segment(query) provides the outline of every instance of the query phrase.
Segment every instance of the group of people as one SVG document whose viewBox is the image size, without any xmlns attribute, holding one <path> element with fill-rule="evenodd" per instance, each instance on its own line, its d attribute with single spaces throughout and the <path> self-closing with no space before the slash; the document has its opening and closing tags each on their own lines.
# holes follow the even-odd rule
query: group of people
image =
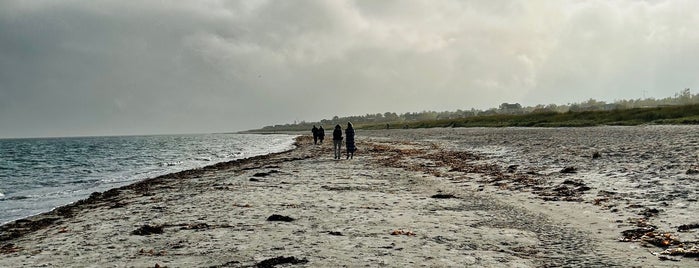
<svg viewBox="0 0 699 268">
<path fill-rule="evenodd" d="M 354 154 L 357 149 L 355 145 L 355 131 L 351 122 L 348 122 L 345 131 L 345 141 L 346 147 L 347 159 L 352 159 Z M 341 155 L 341 150 L 343 138 L 342 133 L 343 135 L 341 126 L 337 124 L 334 129 L 333 133 L 333 137 L 334 159 L 340 159 Z M 313 136 L 314 140 L 314 144 L 318 144 L 318 140 L 322 145 L 325 135 L 324 130 L 321 125 L 319 129 L 314 125 L 312 129 Z"/>
<path fill-rule="evenodd" d="M 322 144 L 325 136 L 325 132 L 323 127 L 321 125 L 319 129 L 314 125 L 312 129 L 313 137 L 314 141 L 314 145 L 318 144 L 318 142 L 319 140 L 321 145 Z"/>
</svg>

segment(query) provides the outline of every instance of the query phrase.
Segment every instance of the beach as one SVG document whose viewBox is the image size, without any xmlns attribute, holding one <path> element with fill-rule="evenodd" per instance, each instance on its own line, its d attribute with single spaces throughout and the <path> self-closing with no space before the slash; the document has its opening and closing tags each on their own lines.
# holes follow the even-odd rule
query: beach
<svg viewBox="0 0 699 268">
<path fill-rule="evenodd" d="M 310 136 L 297 137 L 297 148 L 289 151 L 234 161 L 157 177 L 92 195 L 87 199 L 0 227 L 0 267 L 386 267 L 698 267 L 699 209 L 696 202 L 699 197 L 699 126 L 642 126 L 638 127 L 550 128 L 473 128 L 357 131 L 357 152 L 353 159 L 333 160 L 332 144 L 313 145 Z"/>
</svg>

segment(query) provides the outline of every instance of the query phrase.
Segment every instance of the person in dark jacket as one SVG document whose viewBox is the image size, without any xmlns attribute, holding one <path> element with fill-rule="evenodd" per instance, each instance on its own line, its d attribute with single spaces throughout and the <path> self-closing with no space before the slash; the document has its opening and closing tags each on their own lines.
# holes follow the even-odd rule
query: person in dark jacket
<svg viewBox="0 0 699 268">
<path fill-rule="evenodd" d="M 353 158 L 354 152 L 356 151 L 355 140 L 355 131 L 352 124 L 348 121 L 347 127 L 345 131 L 346 139 L 346 143 L 347 159 Z"/>
<path fill-rule="evenodd" d="M 314 145 L 317 144 L 318 138 L 318 128 L 314 125 L 313 124 L 312 132 L 314 141 Z"/>
<path fill-rule="evenodd" d="M 322 144 L 324 140 L 325 134 L 323 126 L 321 125 L 318 130 L 318 137 L 320 144 Z"/>
<path fill-rule="evenodd" d="M 342 130 L 339 124 L 337 124 L 333 132 L 333 139 L 334 155 L 334 159 L 340 159 L 341 153 L 341 147 L 343 138 L 342 135 Z"/>
</svg>

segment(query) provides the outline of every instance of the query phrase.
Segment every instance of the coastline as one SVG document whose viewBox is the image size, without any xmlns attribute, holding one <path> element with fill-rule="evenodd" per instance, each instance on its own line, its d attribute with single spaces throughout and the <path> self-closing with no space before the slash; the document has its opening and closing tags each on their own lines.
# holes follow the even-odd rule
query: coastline
<svg viewBox="0 0 699 268">
<path fill-rule="evenodd" d="M 438 129 L 426 134 L 407 132 L 361 132 L 358 141 L 360 150 L 353 160 L 333 161 L 331 145 L 313 146 L 307 136 L 297 139 L 297 148 L 289 151 L 217 164 L 203 168 L 165 175 L 93 195 L 88 199 L 0 227 L 0 265 L 97 266 L 115 263 L 119 266 L 218 267 L 248 267 L 263 264 L 286 263 L 314 267 L 334 265 L 363 266 L 478 266 L 482 267 L 597 266 L 643 267 L 688 266 L 697 265 L 693 257 L 668 263 L 649 253 L 640 242 L 620 243 L 617 238 L 624 229 L 617 214 L 586 202 L 546 201 L 532 197 L 529 191 L 510 190 L 515 184 L 477 181 L 494 175 L 487 170 L 457 170 L 472 167 L 482 168 L 493 162 L 475 153 L 462 153 L 432 137 L 448 130 Z M 405 139 L 406 135 L 424 135 L 419 139 Z"/>
<path fill-rule="evenodd" d="M 295 135 L 216 134 L 179 135 L 76 137 L 36 139 L 22 139 L 0 142 L 0 218 L 0 225 L 49 211 L 61 206 L 86 199 L 94 192 L 101 192 L 127 185 L 143 180 L 182 171 L 201 168 L 223 162 L 292 149 Z"/>
<path fill-rule="evenodd" d="M 62 217 L 65 218 L 72 218 L 74 210 L 89 209 L 91 204 L 115 201 L 120 193 L 127 190 L 141 191 L 147 191 L 151 186 L 163 183 L 163 180 L 180 179 L 192 176 L 198 176 L 206 171 L 227 169 L 232 166 L 241 165 L 249 161 L 260 161 L 276 155 L 287 153 L 296 149 L 298 141 L 294 143 L 294 148 L 279 152 L 222 162 L 198 168 L 184 170 L 176 172 L 164 174 L 159 176 L 148 178 L 101 192 L 94 192 L 87 198 L 83 199 L 67 204 L 59 206 L 51 210 L 8 222 L 0 225 L 0 243 L 18 238 L 28 233 L 31 233 L 51 225 Z"/>
</svg>

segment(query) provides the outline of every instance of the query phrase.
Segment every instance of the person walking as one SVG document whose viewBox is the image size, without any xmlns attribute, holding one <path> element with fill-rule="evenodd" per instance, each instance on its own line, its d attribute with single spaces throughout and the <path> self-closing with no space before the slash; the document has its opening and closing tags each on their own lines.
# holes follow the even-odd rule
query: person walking
<svg viewBox="0 0 699 268">
<path fill-rule="evenodd" d="M 312 132 L 314 141 L 314 145 L 317 144 L 318 138 L 318 128 L 314 125 L 313 124 Z"/>
<path fill-rule="evenodd" d="M 353 158 L 354 152 L 356 151 L 355 140 L 355 131 L 351 122 L 348 122 L 346 130 L 345 129 L 346 141 L 347 159 Z"/>
<path fill-rule="evenodd" d="M 324 140 L 325 134 L 323 126 L 321 125 L 318 130 L 318 137 L 320 144 L 322 144 Z"/>
<path fill-rule="evenodd" d="M 343 138 L 342 135 L 342 131 L 341 127 L 338 123 L 334 128 L 333 135 L 333 139 L 334 155 L 334 159 L 340 159 L 341 153 L 341 147 Z"/>
</svg>

